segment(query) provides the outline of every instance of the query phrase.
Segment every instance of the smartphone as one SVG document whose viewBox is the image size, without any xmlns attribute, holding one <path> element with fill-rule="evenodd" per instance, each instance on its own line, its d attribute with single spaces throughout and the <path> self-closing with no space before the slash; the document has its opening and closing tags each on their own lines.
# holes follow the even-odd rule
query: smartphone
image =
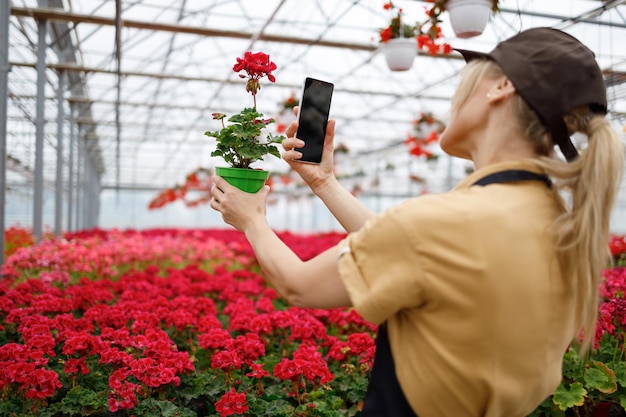
<svg viewBox="0 0 626 417">
<path fill-rule="evenodd" d="M 302 158 L 296 161 L 307 163 L 319 164 L 321 161 L 326 129 L 329 116 L 334 84 L 313 78 L 307 77 L 304 81 L 298 113 L 298 128 L 295 136 L 305 142 L 305 146 L 295 149 L 302 153 Z"/>
</svg>

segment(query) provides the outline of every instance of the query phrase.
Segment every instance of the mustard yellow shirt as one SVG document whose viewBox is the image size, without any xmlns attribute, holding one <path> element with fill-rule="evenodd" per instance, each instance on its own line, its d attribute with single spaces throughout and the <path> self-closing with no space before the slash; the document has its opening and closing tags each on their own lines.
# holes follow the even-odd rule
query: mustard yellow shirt
<svg viewBox="0 0 626 417">
<path fill-rule="evenodd" d="M 414 198 L 378 216 L 338 245 L 347 252 L 339 258 L 339 270 L 355 308 L 366 319 L 377 324 L 386 321 L 398 379 L 409 404 L 420 417 L 525 417 L 555 390 L 561 380 L 561 366 L 564 353 L 576 333 L 574 318 L 574 296 L 569 289 L 568 278 L 561 273 L 549 227 L 562 210 L 554 193 L 541 181 L 524 181 L 484 186 L 471 186 L 475 181 L 491 173 L 508 169 L 523 169 L 542 173 L 531 160 L 491 165 L 470 175 L 451 192 Z"/>
</svg>

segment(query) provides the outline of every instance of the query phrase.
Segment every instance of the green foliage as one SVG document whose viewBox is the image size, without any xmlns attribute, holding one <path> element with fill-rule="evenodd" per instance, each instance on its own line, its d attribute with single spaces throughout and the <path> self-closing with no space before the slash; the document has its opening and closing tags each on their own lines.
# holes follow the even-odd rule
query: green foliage
<svg viewBox="0 0 626 417">
<path fill-rule="evenodd" d="M 246 108 L 239 113 L 232 116 L 228 119 L 230 125 L 223 125 L 222 129 L 215 131 L 206 131 L 205 135 L 216 138 L 217 144 L 216 148 L 210 155 L 223 158 L 225 162 L 232 167 L 243 168 L 249 168 L 251 164 L 257 161 L 262 160 L 265 155 L 272 155 L 280 158 L 280 153 L 276 145 L 282 142 L 285 136 L 276 136 L 269 132 L 265 141 L 261 141 L 263 130 L 266 126 L 275 122 L 275 119 L 263 119 L 263 114 L 259 113 L 255 108 Z"/>
<path fill-rule="evenodd" d="M 620 341 L 609 335 L 605 334 L 598 348 L 581 357 L 576 347 L 571 345 L 564 357 L 563 368 L 563 380 L 554 393 L 540 405 L 530 417 L 560 417 L 572 415 L 581 416 L 590 416 L 594 409 L 601 404 L 611 403 L 615 409 L 626 410 L 626 364 L 623 359 L 623 352 L 620 348 Z"/>
<path fill-rule="evenodd" d="M 554 403 L 558 405 L 561 410 L 565 410 L 572 407 L 577 406 L 583 406 L 587 392 L 583 387 L 582 383 L 576 382 L 569 386 L 569 388 L 565 387 L 563 383 L 561 383 L 553 395 L 553 399 Z"/>
<path fill-rule="evenodd" d="M 44 410 L 40 409 L 35 415 L 39 417 L 74 416 L 96 416 L 105 414 L 107 409 L 107 399 L 108 391 L 104 390 L 100 391 L 96 391 L 92 389 L 80 386 L 76 386 L 68 391 L 62 399 L 57 402 L 51 401 L 49 405 Z"/>
<path fill-rule="evenodd" d="M 189 409 L 175 405 L 173 402 L 167 401 L 159 401 L 151 398 L 147 398 L 140 402 L 132 411 L 132 415 L 139 417 L 198 417 L 197 413 Z"/>
<path fill-rule="evenodd" d="M 584 379 L 587 386 L 602 393 L 609 394 L 614 393 L 617 389 L 617 385 L 614 371 L 602 362 L 591 360 L 585 372 Z"/>
</svg>

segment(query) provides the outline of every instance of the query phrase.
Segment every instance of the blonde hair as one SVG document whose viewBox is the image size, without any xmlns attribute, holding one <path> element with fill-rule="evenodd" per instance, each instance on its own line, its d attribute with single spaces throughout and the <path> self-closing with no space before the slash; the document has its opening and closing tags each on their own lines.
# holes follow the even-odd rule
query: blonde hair
<svg viewBox="0 0 626 417">
<path fill-rule="evenodd" d="M 588 137 L 588 145 L 576 160 L 568 162 L 544 156 L 539 159 L 540 164 L 548 175 L 554 179 L 556 190 L 568 192 L 571 200 L 563 214 L 556 219 L 553 229 L 561 256 L 561 264 L 567 276 L 574 276 L 576 285 L 577 320 L 583 331 L 584 337 L 581 347 L 582 353 L 588 350 L 594 338 L 598 309 L 598 290 L 602 269 L 608 266 L 610 257 L 608 248 L 610 219 L 611 212 L 623 173 L 624 157 L 623 146 L 607 119 L 602 115 L 594 114 L 587 108 L 577 108 L 564 118 L 570 134 L 578 131 Z M 542 139 L 530 137 L 538 143 Z"/>
<path fill-rule="evenodd" d="M 570 134 L 580 132 L 587 136 L 588 144 L 579 157 L 570 163 L 554 157 L 554 143 L 548 130 L 538 116 L 518 94 L 515 109 L 516 123 L 533 146 L 538 157 L 537 162 L 553 180 L 555 193 L 563 205 L 563 213 L 555 220 L 552 230 L 554 234 L 562 270 L 566 277 L 571 277 L 571 286 L 576 298 L 576 321 L 583 333 L 581 354 L 587 351 L 594 340 L 599 300 L 598 291 L 602 269 L 607 267 L 610 258 L 608 248 L 610 215 L 623 174 L 624 158 L 624 148 L 617 135 L 604 115 L 593 113 L 587 105 L 574 109 L 563 118 Z M 452 100 L 452 110 L 458 109 L 472 93 L 480 80 L 484 77 L 494 78 L 505 75 L 499 65 L 490 60 L 473 60 L 465 68 L 456 93 Z M 563 193 L 568 194 L 567 203 L 563 197 Z"/>
</svg>

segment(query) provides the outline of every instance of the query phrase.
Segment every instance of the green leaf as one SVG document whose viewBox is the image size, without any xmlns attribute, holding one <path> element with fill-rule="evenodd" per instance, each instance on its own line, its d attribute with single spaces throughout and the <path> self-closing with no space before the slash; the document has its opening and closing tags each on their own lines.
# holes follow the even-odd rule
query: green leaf
<svg viewBox="0 0 626 417">
<path fill-rule="evenodd" d="M 581 364 L 582 361 L 578 353 L 574 347 L 570 347 L 567 351 L 564 356 L 563 363 L 563 375 L 566 380 L 574 381 L 578 381 L 582 380 L 582 370 L 583 368 Z"/>
<path fill-rule="evenodd" d="M 0 415 L 5 416 L 17 416 L 20 411 L 22 411 L 20 405 L 16 404 L 15 402 L 9 401 L 0 401 Z"/>
<path fill-rule="evenodd" d="M 571 384 L 569 390 L 562 384 L 559 385 L 553 395 L 553 400 L 556 405 L 563 411 L 576 406 L 583 406 L 587 392 L 583 386 L 580 382 L 576 382 Z"/>
<path fill-rule="evenodd" d="M 618 362 L 614 367 L 613 369 L 615 373 L 616 380 L 619 385 L 624 388 L 626 388 L 626 363 L 624 362 Z"/>
<path fill-rule="evenodd" d="M 151 398 L 147 398 L 139 403 L 131 412 L 135 415 L 157 417 L 198 417 L 194 411 L 183 407 L 179 407 L 169 401 L 159 401 Z"/>
<path fill-rule="evenodd" d="M 211 156 L 220 157 L 232 167 L 247 168 L 254 162 L 263 159 L 265 155 L 271 155 L 280 158 L 280 153 L 278 149 L 275 145 L 281 143 L 285 136 L 274 136 L 268 132 L 267 143 L 261 143 L 259 139 L 262 137 L 263 130 L 270 124 L 275 122 L 273 119 L 265 120 L 263 114 L 259 113 L 253 108 L 247 108 L 227 119 L 230 124 L 217 131 L 206 131 L 205 135 L 210 136 L 215 138 L 217 143 L 216 148 L 211 154 Z"/>
<path fill-rule="evenodd" d="M 617 385 L 615 373 L 604 363 L 597 361 L 591 361 L 588 368 L 585 372 L 584 379 L 585 383 L 588 388 L 592 388 L 606 394 L 611 394 L 617 390 Z"/>
<path fill-rule="evenodd" d="M 62 400 L 62 411 L 71 415 L 79 411 L 86 415 L 93 411 L 104 411 L 108 409 L 107 399 L 108 397 L 107 393 L 103 392 L 96 392 L 90 389 L 77 386 L 68 391 L 66 395 Z"/>
</svg>

